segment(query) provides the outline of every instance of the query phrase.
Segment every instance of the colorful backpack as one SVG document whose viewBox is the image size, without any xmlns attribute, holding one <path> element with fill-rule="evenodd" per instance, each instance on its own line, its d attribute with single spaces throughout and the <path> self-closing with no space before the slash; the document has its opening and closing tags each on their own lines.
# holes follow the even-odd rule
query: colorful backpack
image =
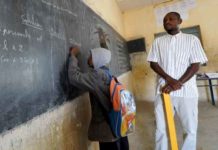
<svg viewBox="0 0 218 150">
<path fill-rule="evenodd" d="M 131 133 L 135 130 L 135 121 L 136 111 L 136 107 L 133 95 L 129 91 L 125 89 L 123 85 L 119 82 L 118 81 L 116 77 L 111 76 L 108 70 L 106 70 L 106 72 L 110 77 L 110 97 L 112 104 L 112 110 L 108 113 L 110 126 L 113 132 L 116 137 L 124 137 Z"/>
</svg>

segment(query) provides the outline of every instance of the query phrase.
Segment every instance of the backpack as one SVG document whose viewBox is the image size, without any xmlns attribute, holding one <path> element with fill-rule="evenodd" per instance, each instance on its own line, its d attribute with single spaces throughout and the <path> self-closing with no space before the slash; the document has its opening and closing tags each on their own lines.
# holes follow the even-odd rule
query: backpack
<svg viewBox="0 0 218 150">
<path fill-rule="evenodd" d="M 108 113 L 109 123 L 113 133 L 114 133 L 115 137 L 124 137 L 131 133 L 135 130 L 135 121 L 136 111 L 136 107 L 135 103 L 134 98 L 130 91 L 126 90 L 124 86 L 118 81 L 116 77 L 110 75 L 109 71 L 106 71 L 106 72 L 110 77 L 110 98 L 112 105 L 112 111 L 111 109 Z"/>
</svg>

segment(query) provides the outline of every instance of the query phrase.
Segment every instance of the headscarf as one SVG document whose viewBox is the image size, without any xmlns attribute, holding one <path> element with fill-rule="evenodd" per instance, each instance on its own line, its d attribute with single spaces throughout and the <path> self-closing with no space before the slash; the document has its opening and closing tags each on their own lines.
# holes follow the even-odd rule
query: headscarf
<svg viewBox="0 0 218 150">
<path fill-rule="evenodd" d="M 111 52 L 108 50 L 104 48 L 94 48 L 96 49 L 91 49 L 92 61 L 93 61 L 94 69 L 97 69 L 103 66 L 106 66 L 110 63 L 111 59 Z"/>
</svg>

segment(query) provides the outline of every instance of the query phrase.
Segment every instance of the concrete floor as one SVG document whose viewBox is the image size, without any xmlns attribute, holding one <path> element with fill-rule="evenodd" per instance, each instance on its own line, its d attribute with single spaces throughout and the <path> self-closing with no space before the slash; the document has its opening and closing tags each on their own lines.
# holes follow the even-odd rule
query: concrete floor
<svg viewBox="0 0 218 150">
<path fill-rule="evenodd" d="M 153 103 L 151 102 L 138 101 L 137 104 L 137 109 L 136 128 L 136 132 L 129 136 L 130 148 L 130 150 L 154 150 L 154 145 L 155 125 L 154 108 Z M 218 106 L 212 106 L 211 103 L 207 102 L 200 102 L 199 105 L 199 116 L 198 133 L 197 150 L 218 150 Z M 177 138 L 178 136 L 179 145 L 181 145 L 182 141 L 182 130 L 178 118 L 176 118 Z"/>
</svg>

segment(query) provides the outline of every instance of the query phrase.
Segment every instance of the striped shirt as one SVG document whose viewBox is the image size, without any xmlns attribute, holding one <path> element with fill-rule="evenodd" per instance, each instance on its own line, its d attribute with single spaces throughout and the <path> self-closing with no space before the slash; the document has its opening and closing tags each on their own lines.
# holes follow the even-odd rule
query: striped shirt
<svg viewBox="0 0 218 150">
<path fill-rule="evenodd" d="M 157 62 L 164 71 L 173 78 L 179 80 L 186 71 L 189 66 L 193 63 L 200 63 L 202 64 L 207 62 L 208 61 L 203 49 L 199 40 L 196 36 L 190 34 L 186 34 L 181 32 L 179 34 L 173 35 L 168 34 L 158 38 L 154 40 L 153 44 L 147 58 L 147 61 L 152 62 Z M 198 93 L 196 81 L 196 75 L 193 76 L 193 77 L 186 82 L 184 84 L 180 90 L 174 91 L 170 93 L 171 96 L 182 97 L 198 97 Z M 166 82 L 162 77 L 158 76 L 157 81 L 157 94 L 161 94 L 161 87 L 163 87 L 166 83 Z"/>
</svg>

